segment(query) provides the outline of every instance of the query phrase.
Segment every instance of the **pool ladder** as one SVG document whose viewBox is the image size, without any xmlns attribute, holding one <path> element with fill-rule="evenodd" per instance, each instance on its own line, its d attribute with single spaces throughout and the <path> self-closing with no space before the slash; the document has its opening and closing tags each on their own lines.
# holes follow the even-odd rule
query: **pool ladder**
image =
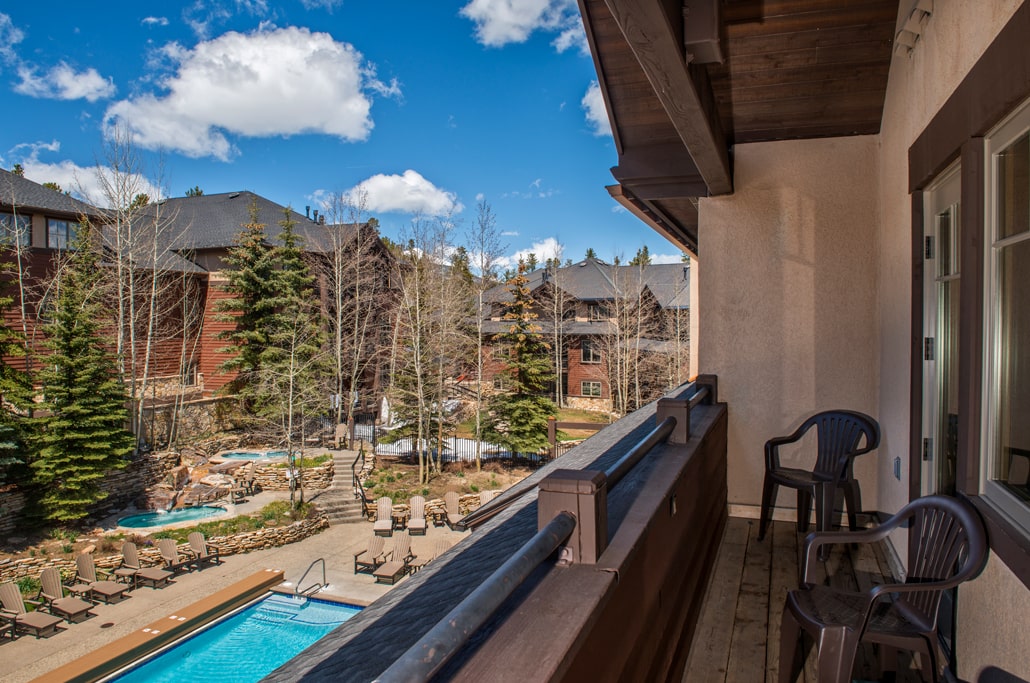
<svg viewBox="0 0 1030 683">
<path fill-rule="evenodd" d="M 301 595 L 308 596 L 317 593 L 329 585 L 326 579 L 326 567 L 324 558 L 319 558 L 311 563 L 298 582 L 295 588 L 295 595 Z M 305 589 L 301 589 L 304 580 L 310 571 L 318 564 L 321 564 L 322 574 L 322 579 L 321 583 L 315 583 Z"/>
</svg>

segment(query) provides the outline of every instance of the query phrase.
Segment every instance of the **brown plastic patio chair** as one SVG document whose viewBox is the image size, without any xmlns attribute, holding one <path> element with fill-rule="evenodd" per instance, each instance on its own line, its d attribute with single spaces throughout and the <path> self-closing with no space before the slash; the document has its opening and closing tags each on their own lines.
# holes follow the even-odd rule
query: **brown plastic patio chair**
<svg viewBox="0 0 1030 683">
<path fill-rule="evenodd" d="M 801 627 L 812 635 L 818 647 L 817 673 L 819 683 L 849 682 L 858 645 L 862 641 L 880 644 L 882 652 L 904 650 L 919 652 L 925 679 L 938 681 L 937 632 L 937 615 L 942 592 L 978 575 L 987 560 L 987 536 L 983 523 L 969 502 L 945 496 L 928 496 L 911 502 L 881 525 L 873 529 L 854 532 L 814 532 L 807 537 L 804 548 L 801 588 L 788 592 L 782 618 L 779 682 L 793 681 L 794 654 Z M 821 546 L 834 543 L 877 543 L 901 525 L 911 526 L 909 571 L 904 584 L 881 584 L 861 594 L 811 583 Z M 884 656 L 885 669 L 892 668 Z"/>
<path fill-rule="evenodd" d="M 122 599 L 129 586 L 123 583 L 106 579 L 98 579 L 98 573 L 102 576 L 111 576 L 110 572 L 97 571 L 92 555 L 88 553 L 82 553 L 76 557 L 77 575 L 75 579 L 79 584 L 72 588 L 73 592 L 81 593 L 84 585 L 88 590 L 84 592 L 91 600 L 99 599 L 109 604 L 114 598 Z"/>
<path fill-rule="evenodd" d="M 835 410 L 818 413 L 807 419 L 791 436 L 771 438 L 765 445 L 765 472 L 758 539 L 763 540 L 768 527 L 779 485 L 797 489 L 797 527 L 800 532 L 807 531 L 812 498 L 815 498 L 818 531 L 830 529 L 837 487 L 844 489 L 849 525 L 853 531 L 857 528 L 857 513 L 860 507 L 860 494 L 858 484 L 852 473 L 853 459 L 876 448 L 881 437 L 878 423 L 867 415 L 855 411 Z M 798 442 L 814 426 L 817 430 L 817 461 L 812 471 L 781 466 L 779 452 L 781 446 Z"/>
<path fill-rule="evenodd" d="M 411 535 L 426 535 L 427 525 L 425 515 L 425 498 L 422 496 L 415 496 L 410 499 L 409 504 L 410 516 L 407 522 L 407 529 Z"/>
<path fill-rule="evenodd" d="M 463 517 L 459 511 L 459 494 L 452 491 L 446 492 L 443 499 L 445 504 L 446 514 L 445 520 L 448 527 L 453 529 L 454 525 L 458 523 Z"/>
<path fill-rule="evenodd" d="M 13 628 L 12 637 L 16 636 L 18 631 L 33 632 L 37 639 L 44 633 L 55 632 L 57 627 L 62 621 L 60 617 L 38 611 L 28 611 L 18 587 L 12 582 L 0 584 L 0 616 L 11 620 Z"/>
<path fill-rule="evenodd" d="M 134 589 L 141 583 L 149 585 L 154 588 L 168 584 L 174 575 L 173 572 L 157 567 L 143 567 L 139 559 L 137 546 L 132 542 L 124 542 L 122 548 L 122 566 L 114 570 L 114 575 L 124 577 L 131 580 Z"/>
<path fill-rule="evenodd" d="M 190 548 L 194 555 L 195 562 L 198 569 L 204 565 L 221 563 L 220 556 L 220 550 L 218 547 L 208 543 L 202 532 L 196 531 L 188 534 L 188 540 Z"/>
<path fill-rule="evenodd" d="M 392 498 L 384 496 L 377 499 L 376 503 L 377 511 L 377 516 L 374 525 L 373 530 L 376 535 L 384 536 L 388 537 L 392 535 L 393 526 L 392 511 Z"/>
<path fill-rule="evenodd" d="M 411 539 L 408 530 L 402 530 L 395 535 L 390 560 L 382 564 L 373 571 L 373 575 L 378 583 L 393 584 L 411 571 L 410 563 L 417 557 L 411 551 Z"/>
<path fill-rule="evenodd" d="M 70 623 L 86 618 L 93 604 L 79 598 L 65 595 L 59 570 L 55 567 L 47 567 L 42 570 L 40 577 L 41 587 L 37 598 L 41 603 L 41 609 L 45 609 L 53 615 L 63 618 Z"/>
<path fill-rule="evenodd" d="M 360 571 L 374 572 L 378 567 L 387 561 L 388 554 L 385 550 L 385 539 L 373 533 L 370 537 L 366 549 L 354 553 L 354 572 L 356 575 Z"/>
<path fill-rule="evenodd" d="M 176 574 L 182 571 L 190 571 L 194 562 L 193 558 L 180 553 L 178 549 L 178 545 L 174 539 L 166 538 L 158 541 L 158 547 L 165 565 L 165 569 Z"/>
</svg>

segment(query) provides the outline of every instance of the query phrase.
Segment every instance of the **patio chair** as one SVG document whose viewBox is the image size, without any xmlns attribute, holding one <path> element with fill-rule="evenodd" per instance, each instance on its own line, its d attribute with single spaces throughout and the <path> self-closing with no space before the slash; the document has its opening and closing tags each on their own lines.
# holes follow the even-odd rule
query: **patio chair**
<svg viewBox="0 0 1030 683">
<path fill-rule="evenodd" d="M 255 473 L 254 475 L 255 463 L 251 461 L 239 469 L 239 473 L 235 480 L 236 488 L 242 488 L 246 495 L 253 495 L 255 492 Z"/>
<path fill-rule="evenodd" d="M 443 499 L 445 504 L 446 512 L 446 516 L 445 520 L 449 528 L 453 529 L 454 525 L 458 523 L 463 517 L 459 511 L 459 494 L 452 491 L 446 492 Z"/>
<path fill-rule="evenodd" d="M 391 552 L 391 559 L 373 570 L 373 575 L 378 583 L 393 584 L 411 571 L 410 562 L 417 558 L 411 551 L 411 543 L 410 534 L 406 529 L 397 533 L 394 537 L 394 543 Z"/>
<path fill-rule="evenodd" d="M 16 636 L 18 631 L 24 631 L 33 632 L 37 639 L 44 633 L 55 632 L 58 624 L 63 621 L 60 617 L 38 611 L 28 611 L 19 589 L 13 582 L 0 584 L 0 616 L 10 619 L 12 626 L 12 638 Z M 29 603 L 37 604 L 34 600 Z"/>
<path fill-rule="evenodd" d="M 183 571 L 190 571 L 194 562 L 193 558 L 180 553 L 178 549 L 178 545 L 174 539 L 166 538 L 158 541 L 158 547 L 165 565 L 165 569 L 176 574 Z"/>
<path fill-rule="evenodd" d="M 112 576 L 110 572 L 101 571 L 96 569 L 92 555 L 88 553 L 82 553 L 76 557 L 77 574 L 76 579 L 78 585 L 72 587 L 72 591 L 76 593 L 85 593 L 90 600 L 99 599 L 109 604 L 114 598 L 122 599 L 129 586 L 123 583 L 103 578 L 98 579 L 98 574 L 103 577 Z M 84 585 L 88 591 L 81 590 Z"/>
<path fill-rule="evenodd" d="M 59 571 L 56 567 L 48 567 L 43 569 L 40 575 L 41 587 L 37 598 L 41 603 L 41 609 L 45 608 L 50 614 L 63 618 L 70 623 L 79 620 L 78 617 L 86 618 L 93 604 L 79 598 L 65 595 Z"/>
<path fill-rule="evenodd" d="M 137 546 L 132 542 L 124 542 L 122 548 L 122 566 L 114 570 L 115 576 L 123 576 L 131 579 L 133 590 L 141 583 L 149 585 L 154 588 L 168 584 L 174 575 L 173 572 L 157 567 L 143 567 L 139 560 Z"/>
<path fill-rule="evenodd" d="M 937 632 L 937 613 L 943 591 L 977 576 L 985 564 L 987 555 L 987 534 L 982 521 L 970 504 L 960 499 L 935 495 L 914 500 L 877 528 L 855 532 L 814 532 L 807 537 L 804 548 L 801 588 L 788 592 L 782 618 L 779 682 L 792 681 L 794 653 L 801 627 L 813 636 L 818 646 L 817 670 L 819 683 L 849 682 L 858 645 L 862 641 L 881 644 L 881 654 L 901 649 L 919 652 L 925 679 L 938 681 Z M 821 546 L 834 543 L 863 543 L 878 542 L 902 525 L 911 526 L 909 571 L 904 584 L 879 584 L 862 594 L 810 583 Z M 884 656 L 886 670 L 893 668 Z"/>
<path fill-rule="evenodd" d="M 208 543 L 202 532 L 196 531 L 188 534 L 188 541 L 195 558 L 196 565 L 199 569 L 203 565 L 216 564 L 220 564 L 220 550 L 218 547 Z"/>
<path fill-rule="evenodd" d="M 852 473 L 853 459 L 878 447 L 881 429 L 873 418 L 855 411 L 837 410 L 818 413 L 809 418 L 790 436 L 773 438 L 765 443 L 765 472 L 758 539 L 763 540 L 768 527 L 779 486 L 783 485 L 797 490 L 797 527 L 800 532 L 807 531 L 812 498 L 815 498 L 818 531 L 828 530 L 831 524 L 837 488 L 844 490 L 850 530 L 857 529 L 857 513 L 860 507 L 860 494 L 858 484 Z M 798 442 L 814 425 L 817 430 L 817 458 L 814 471 L 780 466 L 779 450 L 781 446 Z"/>
<path fill-rule="evenodd" d="M 373 530 L 376 535 L 384 536 L 388 537 L 392 535 L 393 526 L 392 511 L 392 501 L 390 497 L 384 496 L 377 499 L 376 503 L 377 511 L 377 516 L 374 525 Z"/>
<path fill-rule="evenodd" d="M 410 535 L 426 535 L 427 525 L 425 515 L 425 498 L 422 496 L 415 496 L 410 499 L 409 504 L 410 516 L 407 522 L 407 529 Z"/>
<path fill-rule="evenodd" d="M 418 571 L 447 551 L 452 545 L 445 539 L 441 538 L 436 540 L 433 553 L 422 560 L 413 559 L 409 564 L 411 573 Z"/>
<path fill-rule="evenodd" d="M 356 574 L 362 571 L 374 572 L 379 566 L 386 562 L 389 555 L 385 550 L 385 542 L 384 538 L 373 533 L 369 540 L 365 549 L 354 553 L 354 573 Z"/>
</svg>

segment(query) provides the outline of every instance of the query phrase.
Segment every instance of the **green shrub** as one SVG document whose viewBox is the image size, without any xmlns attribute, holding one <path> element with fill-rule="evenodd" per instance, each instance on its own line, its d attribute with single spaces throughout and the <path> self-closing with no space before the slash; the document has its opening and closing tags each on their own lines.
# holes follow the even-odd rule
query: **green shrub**
<svg viewBox="0 0 1030 683">
<path fill-rule="evenodd" d="M 62 552 L 69 554 L 74 551 L 74 545 L 70 543 L 64 543 L 61 548 Z"/>
<path fill-rule="evenodd" d="M 40 589 L 40 583 L 37 577 L 25 576 L 17 579 L 16 583 L 20 591 L 24 595 L 33 596 L 37 595 Z"/>
</svg>

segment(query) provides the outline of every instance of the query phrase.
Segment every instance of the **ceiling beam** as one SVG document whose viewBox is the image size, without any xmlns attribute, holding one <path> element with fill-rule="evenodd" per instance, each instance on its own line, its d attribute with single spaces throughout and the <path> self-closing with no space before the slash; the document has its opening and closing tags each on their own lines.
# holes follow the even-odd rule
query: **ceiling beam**
<svg viewBox="0 0 1030 683">
<path fill-rule="evenodd" d="M 612 198 L 638 218 L 683 251 L 687 251 L 698 257 L 697 236 L 698 228 L 695 211 L 694 216 L 695 220 L 693 224 L 687 225 L 675 219 L 653 202 L 637 197 L 630 188 L 620 185 L 612 185 L 606 187 Z"/>
<path fill-rule="evenodd" d="M 613 177 L 622 185 L 630 188 L 637 197 L 643 199 L 662 199 L 705 196 L 709 193 L 707 185 L 689 156 L 679 146 L 667 144 L 655 144 L 653 145 L 628 147 L 619 157 L 619 164 L 611 169 Z"/>
<path fill-rule="evenodd" d="M 670 17 L 664 10 L 664 3 L 653 0 L 604 0 L 614 18 L 706 185 L 710 196 L 733 192 L 727 143 L 717 114 L 715 101 L 705 68 L 697 66 L 688 66 L 682 41 L 676 37 L 683 33 L 674 29 L 670 21 L 682 21 L 682 16 Z"/>
</svg>

